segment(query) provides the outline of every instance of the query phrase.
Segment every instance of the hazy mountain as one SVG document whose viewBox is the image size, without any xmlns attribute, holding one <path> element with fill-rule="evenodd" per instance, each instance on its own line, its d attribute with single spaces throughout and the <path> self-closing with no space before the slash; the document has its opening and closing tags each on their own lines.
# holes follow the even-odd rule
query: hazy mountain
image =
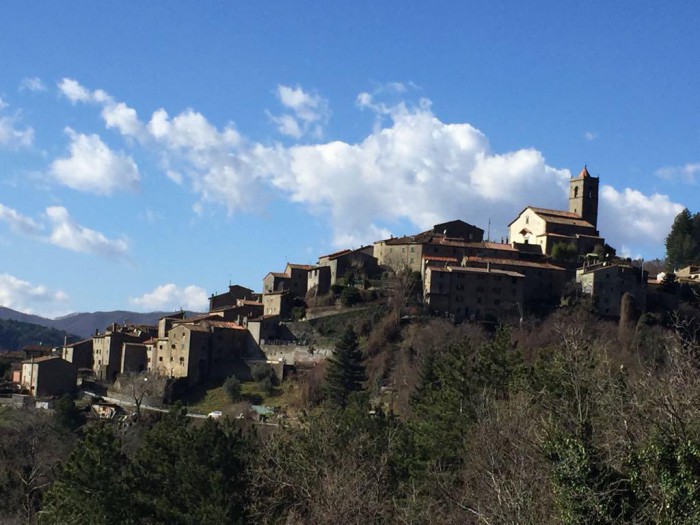
<svg viewBox="0 0 700 525">
<path fill-rule="evenodd" d="M 96 330 L 102 331 L 112 323 L 124 324 L 126 322 L 134 324 L 146 324 L 155 325 L 161 317 L 171 314 L 173 312 L 161 312 L 141 313 L 126 311 L 96 312 L 90 313 L 74 313 L 55 319 L 50 319 L 34 315 L 21 313 L 5 307 L 0 307 L 0 319 L 5 319 L 31 323 L 46 327 L 59 329 L 84 338 L 92 336 Z M 198 315 L 194 312 L 187 312 L 187 316 Z"/>
<path fill-rule="evenodd" d="M 28 345 L 42 345 L 50 347 L 54 347 L 62 345 L 66 336 L 70 340 L 75 340 L 77 337 L 58 329 L 21 321 L 0 319 L 0 351 L 13 350 L 18 350 Z"/>
</svg>

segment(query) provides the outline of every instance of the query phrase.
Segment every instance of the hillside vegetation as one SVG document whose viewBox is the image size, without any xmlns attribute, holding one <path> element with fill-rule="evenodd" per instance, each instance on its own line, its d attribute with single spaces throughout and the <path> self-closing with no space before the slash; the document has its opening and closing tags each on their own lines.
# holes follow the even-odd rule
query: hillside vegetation
<svg viewBox="0 0 700 525">
<path fill-rule="evenodd" d="M 0 350 L 17 350 L 27 345 L 36 345 L 40 344 L 51 347 L 59 346 L 63 345 L 64 337 L 68 336 L 72 341 L 76 340 L 76 337 L 64 331 L 53 328 L 49 328 L 35 324 L 18 321 L 8 320 L 0 320 Z"/>
</svg>

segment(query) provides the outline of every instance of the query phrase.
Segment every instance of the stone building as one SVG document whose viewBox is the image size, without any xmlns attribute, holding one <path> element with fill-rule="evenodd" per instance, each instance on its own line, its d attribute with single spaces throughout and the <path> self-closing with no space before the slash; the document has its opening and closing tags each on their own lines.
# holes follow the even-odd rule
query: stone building
<svg viewBox="0 0 700 525">
<path fill-rule="evenodd" d="M 76 389 L 77 381 L 77 367 L 58 356 L 46 356 L 22 362 L 20 386 L 35 397 L 56 396 L 72 392 Z"/>
<path fill-rule="evenodd" d="M 635 267 L 619 264 L 597 263 L 577 269 L 576 274 L 576 282 L 580 284 L 582 293 L 592 297 L 595 311 L 600 315 L 612 317 L 619 317 L 622 297 L 627 292 L 633 296 L 635 305 L 642 312 L 646 310 L 647 272 Z"/>
<path fill-rule="evenodd" d="M 153 338 L 145 342 L 146 352 L 146 371 L 170 378 L 187 378 L 187 384 L 191 387 L 210 377 L 224 377 L 230 375 L 232 366 L 245 354 L 247 330 L 236 323 L 217 319 L 215 315 L 204 318 L 176 321 L 163 337 Z"/>
<path fill-rule="evenodd" d="M 517 312 L 522 308 L 524 297 L 524 276 L 517 272 L 487 268 L 477 268 L 450 266 L 444 268 L 426 267 L 424 282 L 424 302 L 432 313 L 442 315 L 450 315 L 458 321 L 465 319 L 478 319 L 488 314 L 497 316 L 506 312 Z"/>
<path fill-rule="evenodd" d="M 556 244 L 573 244 L 578 253 L 582 255 L 593 251 L 594 247 L 606 243 L 597 230 L 598 196 L 599 179 L 591 176 L 585 166 L 579 175 L 570 179 L 569 211 L 564 211 L 528 206 L 509 225 L 509 241 L 515 245 L 522 244 L 533 244 L 538 246 L 543 254 L 551 255 L 553 249 Z"/>
<path fill-rule="evenodd" d="M 290 317 L 294 301 L 293 295 L 288 291 L 276 291 L 263 294 L 264 315 L 268 316 L 271 315 L 278 316 L 283 319 L 287 319 Z"/>
<path fill-rule="evenodd" d="M 560 303 L 566 280 L 566 270 L 562 268 L 547 262 L 509 259 L 474 257 L 467 256 L 462 261 L 462 266 L 467 267 L 487 268 L 516 272 L 523 275 L 524 279 L 523 299 L 526 306 L 532 306 L 544 304 L 556 305 Z"/>
<path fill-rule="evenodd" d="M 308 275 L 308 291 L 314 291 L 316 295 L 322 295 L 328 293 L 332 285 L 338 284 L 339 280 L 351 276 L 357 280 L 362 280 L 377 277 L 381 273 L 377 259 L 373 256 L 374 246 L 365 246 L 354 250 L 344 250 L 319 257 L 317 266 L 310 268 Z"/>
<path fill-rule="evenodd" d="M 117 375 L 121 372 L 123 345 L 126 343 L 141 343 L 150 338 L 155 332 L 155 327 L 146 329 L 139 327 L 138 328 L 113 324 L 103 333 L 95 335 L 92 339 L 93 347 L 93 370 L 98 379 L 106 381 L 113 382 Z"/>
<path fill-rule="evenodd" d="M 81 341 L 64 345 L 61 349 L 61 355 L 63 359 L 75 365 L 79 369 L 93 369 L 93 340 L 91 339 Z"/>
<path fill-rule="evenodd" d="M 461 257 L 460 247 L 465 243 L 482 242 L 484 230 L 460 220 L 455 220 L 449 222 L 436 225 L 430 230 L 418 234 L 378 241 L 374 245 L 374 254 L 380 266 L 386 266 L 396 271 L 406 268 L 418 272 L 422 271 L 422 263 L 424 255 Z"/>
<path fill-rule="evenodd" d="M 250 300 L 254 299 L 256 295 L 254 291 L 245 287 L 238 285 L 229 285 L 229 288 L 227 292 L 217 295 L 211 294 L 209 305 L 209 311 L 211 311 L 233 307 L 237 305 L 239 301 L 246 300 Z"/>
</svg>

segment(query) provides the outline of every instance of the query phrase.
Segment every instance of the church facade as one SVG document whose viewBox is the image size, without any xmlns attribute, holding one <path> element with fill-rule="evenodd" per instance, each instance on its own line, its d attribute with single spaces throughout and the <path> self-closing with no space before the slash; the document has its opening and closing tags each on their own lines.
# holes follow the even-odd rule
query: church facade
<svg viewBox="0 0 700 525">
<path fill-rule="evenodd" d="M 606 243 L 597 230 L 599 178 L 591 176 L 585 166 L 578 175 L 570 179 L 569 202 L 569 211 L 564 211 L 528 206 L 509 225 L 509 239 L 512 244 L 533 244 L 538 246 L 543 254 L 550 255 L 555 245 L 560 243 L 568 245 L 573 244 L 580 255 L 593 251 L 594 247 Z"/>
</svg>

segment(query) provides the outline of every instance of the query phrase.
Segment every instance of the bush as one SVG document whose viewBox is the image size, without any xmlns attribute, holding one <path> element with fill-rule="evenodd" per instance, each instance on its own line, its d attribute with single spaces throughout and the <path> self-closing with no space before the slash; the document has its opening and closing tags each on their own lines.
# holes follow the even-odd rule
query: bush
<svg viewBox="0 0 700 525">
<path fill-rule="evenodd" d="M 345 288 L 343 285 L 337 284 L 333 284 L 330 288 L 330 292 L 335 296 L 339 295 L 343 292 Z"/>
<path fill-rule="evenodd" d="M 265 363 L 258 363 L 253 366 L 251 371 L 253 379 L 258 383 L 262 384 L 268 377 L 273 387 L 277 384 L 277 377 L 272 367 Z"/>
<path fill-rule="evenodd" d="M 291 313 L 292 320 L 296 322 L 301 320 L 305 318 L 306 314 L 306 308 L 302 306 L 297 306 L 292 308 Z"/>
<path fill-rule="evenodd" d="M 361 302 L 362 298 L 360 293 L 357 289 L 352 287 L 348 287 L 343 290 L 340 296 L 340 300 L 342 305 L 346 307 L 349 307 Z"/>
<path fill-rule="evenodd" d="M 232 402 L 236 402 L 240 401 L 242 397 L 241 392 L 241 384 L 238 378 L 234 376 L 231 376 L 224 382 L 223 387 L 225 392 L 229 398 Z"/>
</svg>

